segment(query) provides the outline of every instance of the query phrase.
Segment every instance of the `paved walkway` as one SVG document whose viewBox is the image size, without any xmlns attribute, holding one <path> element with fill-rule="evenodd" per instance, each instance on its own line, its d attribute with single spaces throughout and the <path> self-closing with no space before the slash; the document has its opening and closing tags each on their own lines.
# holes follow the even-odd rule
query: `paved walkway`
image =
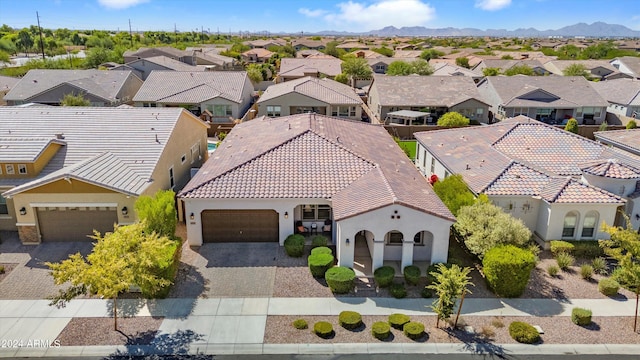
<svg viewBox="0 0 640 360">
<path fill-rule="evenodd" d="M 358 344 L 263 344 L 267 315 L 336 315 L 345 310 L 355 310 L 364 315 L 386 315 L 396 311 L 412 315 L 433 315 L 424 299 L 358 298 L 235 298 L 147 300 L 127 299 L 119 301 L 119 314 L 126 316 L 164 316 L 157 339 L 162 339 L 162 344 L 143 346 L 49 346 L 73 317 L 112 317 L 110 301 L 93 299 L 72 300 L 65 308 L 50 307 L 47 300 L 0 300 L 0 357 L 37 356 L 104 356 L 118 354 L 198 353 L 207 354 L 329 354 L 356 353 L 461 353 L 494 351 L 498 349 L 506 354 L 543 354 L 547 353 L 592 354 L 636 354 L 640 352 L 640 345 L 519 345 L 492 345 L 486 349 L 480 343 L 475 349 L 463 344 L 396 344 L 380 343 Z M 577 306 L 593 309 L 593 316 L 628 316 L 633 313 L 635 302 L 606 299 L 578 299 L 564 302 L 548 299 L 466 299 L 462 314 L 485 316 L 570 316 L 572 308 Z M 22 346 L 9 346 L 11 341 L 22 342 Z"/>
</svg>

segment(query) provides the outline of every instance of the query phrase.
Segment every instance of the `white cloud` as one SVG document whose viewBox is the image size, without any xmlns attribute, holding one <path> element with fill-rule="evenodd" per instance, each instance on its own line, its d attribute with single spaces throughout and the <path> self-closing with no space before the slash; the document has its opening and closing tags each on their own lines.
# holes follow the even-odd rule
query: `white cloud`
<svg viewBox="0 0 640 360">
<path fill-rule="evenodd" d="M 511 0 L 476 0 L 475 7 L 479 8 L 484 10 L 493 11 L 499 10 L 508 6 L 511 4 Z"/>
<path fill-rule="evenodd" d="M 371 30 L 378 29 L 388 26 L 394 26 L 398 27 L 407 26 L 417 26 L 424 25 L 435 18 L 435 9 L 430 5 L 420 0 L 376 0 L 372 2 L 358 1 L 351 0 L 337 4 L 338 11 L 300 9 L 299 12 L 310 17 L 317 17 L 323 15 L 323 19 L 332 25 L 335 29 L 364 30 Z"/>
<path fill-rule="evenodd" d="M 311 10 L 307 8 L 301 8 L 297 11 L 302 14 L 309 17 L 318 17 L 326 14 L 327 12 L 328 11 L 320 9 L 312 10 Z"/>
<path fill-rule="evenodd" d="M 141 4 L 150 1 L 148 0 L 98 0 L 99 4 L 103 6 L 112 9 L 123 9 Z"/>
</svg>

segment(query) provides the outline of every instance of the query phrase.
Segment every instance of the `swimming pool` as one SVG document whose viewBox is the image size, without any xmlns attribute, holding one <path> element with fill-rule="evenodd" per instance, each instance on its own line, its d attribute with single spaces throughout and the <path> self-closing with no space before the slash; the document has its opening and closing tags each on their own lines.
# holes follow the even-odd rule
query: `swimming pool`
<svg viewBox="0 0 640 360">
<path fill-rule="evenodd" d="M 216 150 L 217 146 L 217 143 L 209 142 L 207 144 L 208 148 L 208 152 L 210 153 Z"/>
</svg>

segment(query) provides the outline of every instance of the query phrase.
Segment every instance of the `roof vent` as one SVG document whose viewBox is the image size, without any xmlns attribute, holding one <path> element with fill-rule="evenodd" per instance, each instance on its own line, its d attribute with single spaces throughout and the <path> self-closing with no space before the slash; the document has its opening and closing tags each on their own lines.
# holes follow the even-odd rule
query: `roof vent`
<svg viewBox="0 0 640 360">
<path fill-rule="evenodd" d="M 466 170 L 470 170 L 471 169 L 469 165 L 470 164 L 466 164 Z"/>
<path fill-rule="evenodd" d="M 64 134 L 62 133 L 56 133 L 55 135 L 56 139 L 64 139 Z"/>
<path fill-rule="evenodd" d="M 339 135 L 336 139 L 337 142 L 340 143 L 341 143 L 341 141 Z"/>
<path fill-rule="evenodd" d="M 155 134 L 155 140 L 157 143 L 161 143 L 160 142 L 158 138 L 158 136 L 159 135 Z"/>
</svg>

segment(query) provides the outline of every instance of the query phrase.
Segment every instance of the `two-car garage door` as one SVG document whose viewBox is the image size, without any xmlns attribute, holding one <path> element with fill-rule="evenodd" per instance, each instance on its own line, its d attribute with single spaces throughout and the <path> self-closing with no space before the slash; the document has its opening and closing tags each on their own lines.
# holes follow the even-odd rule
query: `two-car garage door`
<svg viewBox="0 0 640 360">
<path fill-rule="evenodd" d="M 37 210 L 38 223 L 42 241 L 94 241 L 87 235 L 93 235 L 93 229 L 97 230 L 102 234 L 109 231 L 113 231 L 114 224 L 118 221 L 116 207 L 89 207 L 85 208 L 79 207 L 38 207 Z"/>
<path fill-rule="evenodd" d="M 203 243 L 218 242 L 277 242 L 279 239 L 279 230 L 278 213 L 273 210 L 206 210 L 201 213 Z"/>
</svg>

